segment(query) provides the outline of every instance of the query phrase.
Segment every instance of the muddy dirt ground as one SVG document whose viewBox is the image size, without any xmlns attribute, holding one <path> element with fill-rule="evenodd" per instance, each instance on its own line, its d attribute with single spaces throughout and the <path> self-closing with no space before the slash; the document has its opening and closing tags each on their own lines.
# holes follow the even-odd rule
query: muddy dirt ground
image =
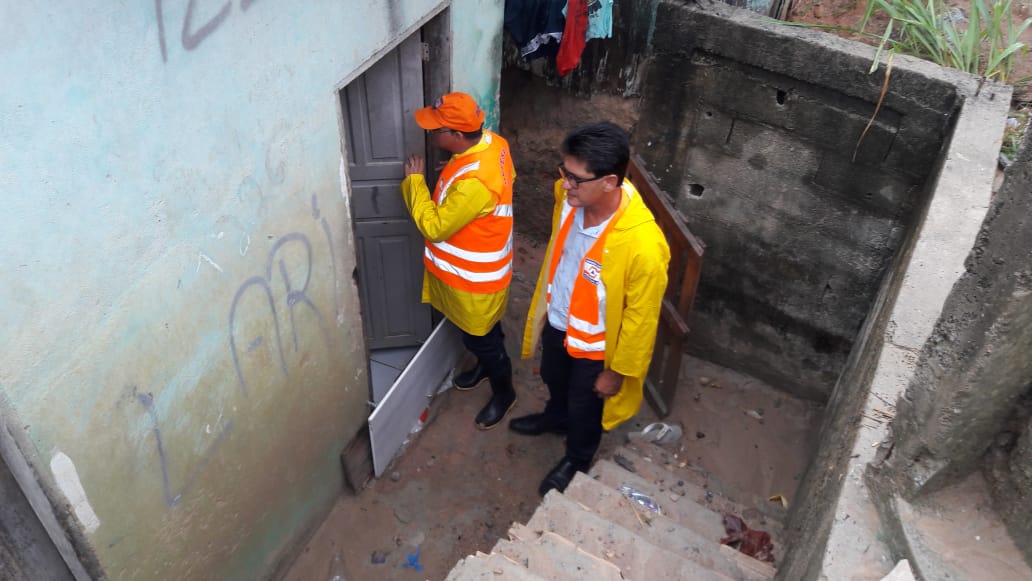
<svg viewBox="0 0 1032 581">
<path fill-rule="evenodd" d="M 488 551 L 513 522 L 526 522 L 540 502 L 536 489 L 543 476 L 559 460 L 564 447 L 560 436 L 527 437 L 511 433 L 503 426 L 483 432 L 473 426 L 473 417 L 489 396 L 486 384 L 470 392 L 447 391 L 432 402 L 429 421 L 380 479 L 372 481 L 357 497 L 344 493 L 286 575 L 288 581 L 324 581 L 333 555 L 341 552 L 354 580 L 442 580 L 459 559 L 478 550 Z M 682 424 L 685 436 L 670 448 L 683 459 L 710 471 L 717 480 L 748 495 L 765 498 L 780 493 L 791 501 L 814 442 L 821 411 L 819 405 L 794 399 L 750 377 L 699 360 L 687 358 L 672 413 L 666 420 Z M 516 269 L 510 306 L 503 322 L 510 354 L 514 356 L 514 379 L 519 399 L 511 417 L 542 410 L 548 393 L 536 373 L 537 360 L 517 359 L 524 321 L 544 247 L 522 236 L 518 239 Z M 657 419 L 646 404 L 636 418 L 605 436 L 598 458 L 603 458 L 626 438 L 627 433 Z M 762 411 L 762 422 L 746 411 Z M 418 561 L 421 571 L 410 565 Z"/>
</svg>

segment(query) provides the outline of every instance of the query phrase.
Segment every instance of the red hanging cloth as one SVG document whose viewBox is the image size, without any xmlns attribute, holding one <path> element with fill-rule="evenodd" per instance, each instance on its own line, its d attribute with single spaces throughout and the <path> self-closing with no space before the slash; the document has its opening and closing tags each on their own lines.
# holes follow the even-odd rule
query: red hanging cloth
<svg viewBox="0 0 1032 581">
<path fill-rule="evenodd" d="M 586 36 L 588 25 L 588 0 L 568 0 L 567 13 L 565 27 L 556 60 L 559 77 L 565 76 L 577 67 L 586 42 Z"/>
</svg>

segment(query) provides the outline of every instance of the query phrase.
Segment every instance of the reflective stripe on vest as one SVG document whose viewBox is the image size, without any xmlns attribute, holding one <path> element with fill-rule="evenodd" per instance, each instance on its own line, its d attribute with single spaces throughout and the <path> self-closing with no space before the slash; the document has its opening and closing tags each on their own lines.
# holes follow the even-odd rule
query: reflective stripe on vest
<svg viewBox="0 0 1032 581">
<path fill-rule="evenodd" d="M 603 258 L 605 251 L 605 240 L 626 209 L 630 198 L 629 193 L 624 193 L 619 207 L 595 242 L 588 250 L 582 260 L 578 275 L 573 282 L 568 315 L 568 323 L 565 343 L 569 354 L 574 357 L 598 360 L 603 360 L 605 356 L 605 330 L 606 290 L 601 278 Z M 567 237 L 574 221 L 574 210 L 565 200 L 560 221 L 561 225 L 552 253 L 547 289 L 547 301 L 551 301 L 552 285 Z"/>
<path fill-rule="evenodd" d="M 476 179 L 491 191 L 497 203 L 490 214 L 476 218 L 446 240 L 438 242 L 425 241 L 424 264 L 428 272 L 452 288 L 475 293 L 493 293 L 505 289 L 511 280 L 513 249 L 513 225 L 512 186 L 514 174 L 507 142 L 499 136 L 485 130 L 484 135 L 485 149 L 452 160 L 444 169 L 436 185 L 433 200 L 438 206 L 442 204 L 455 181 L 463 179 Z"/>
</svg>

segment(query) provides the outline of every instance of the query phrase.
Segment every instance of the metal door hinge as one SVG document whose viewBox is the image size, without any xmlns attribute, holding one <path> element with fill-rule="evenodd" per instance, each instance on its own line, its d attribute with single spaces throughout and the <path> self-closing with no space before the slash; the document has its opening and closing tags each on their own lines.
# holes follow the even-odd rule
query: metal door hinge
<svg viewBox="0 0 1032 581">
<path fill-rule="evenodd" d="M 424 41 L 421 45 L 422 61 L 426 62 L 430 62 L 430 44 L 425 42 Z"/>
</svg>

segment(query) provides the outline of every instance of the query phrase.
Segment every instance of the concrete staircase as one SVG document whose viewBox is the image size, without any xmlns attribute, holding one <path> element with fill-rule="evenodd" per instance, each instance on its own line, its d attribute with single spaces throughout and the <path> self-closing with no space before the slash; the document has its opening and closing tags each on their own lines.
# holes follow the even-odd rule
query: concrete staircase
<svg viewBox="0 0 1032 581">
<path fill-rule="evenodd" d="M 778 556 L 782 527 L 776 510 L 750 502 L 743 506 L 717 489 L 707 473 L 678 460 L 669 452 L 648 442 L 632 442 L 615 450 L 609 459 L 598 460 L 587 475 L 579 472 L 564 493 L 549 492 L 526 525 L 514 524 L 508 532 L 509 538 L 499 540 L 489 555 L 479 552 L 460 561 L 448 575 L 447 581 L 464 581 L 476 579 L 558 580 L 644 580 L 669 579 L 765 581 L 773 579 L 776 571 L 769 563 L 762 562 L 718 542 L 725 534 L 722 511 L 744 516 L 749 527 L 770 533 Z M 659 513 L 628 498 L 619 488 L 627 486 L 651 498 L 660 509 Z"/>
</svg>

